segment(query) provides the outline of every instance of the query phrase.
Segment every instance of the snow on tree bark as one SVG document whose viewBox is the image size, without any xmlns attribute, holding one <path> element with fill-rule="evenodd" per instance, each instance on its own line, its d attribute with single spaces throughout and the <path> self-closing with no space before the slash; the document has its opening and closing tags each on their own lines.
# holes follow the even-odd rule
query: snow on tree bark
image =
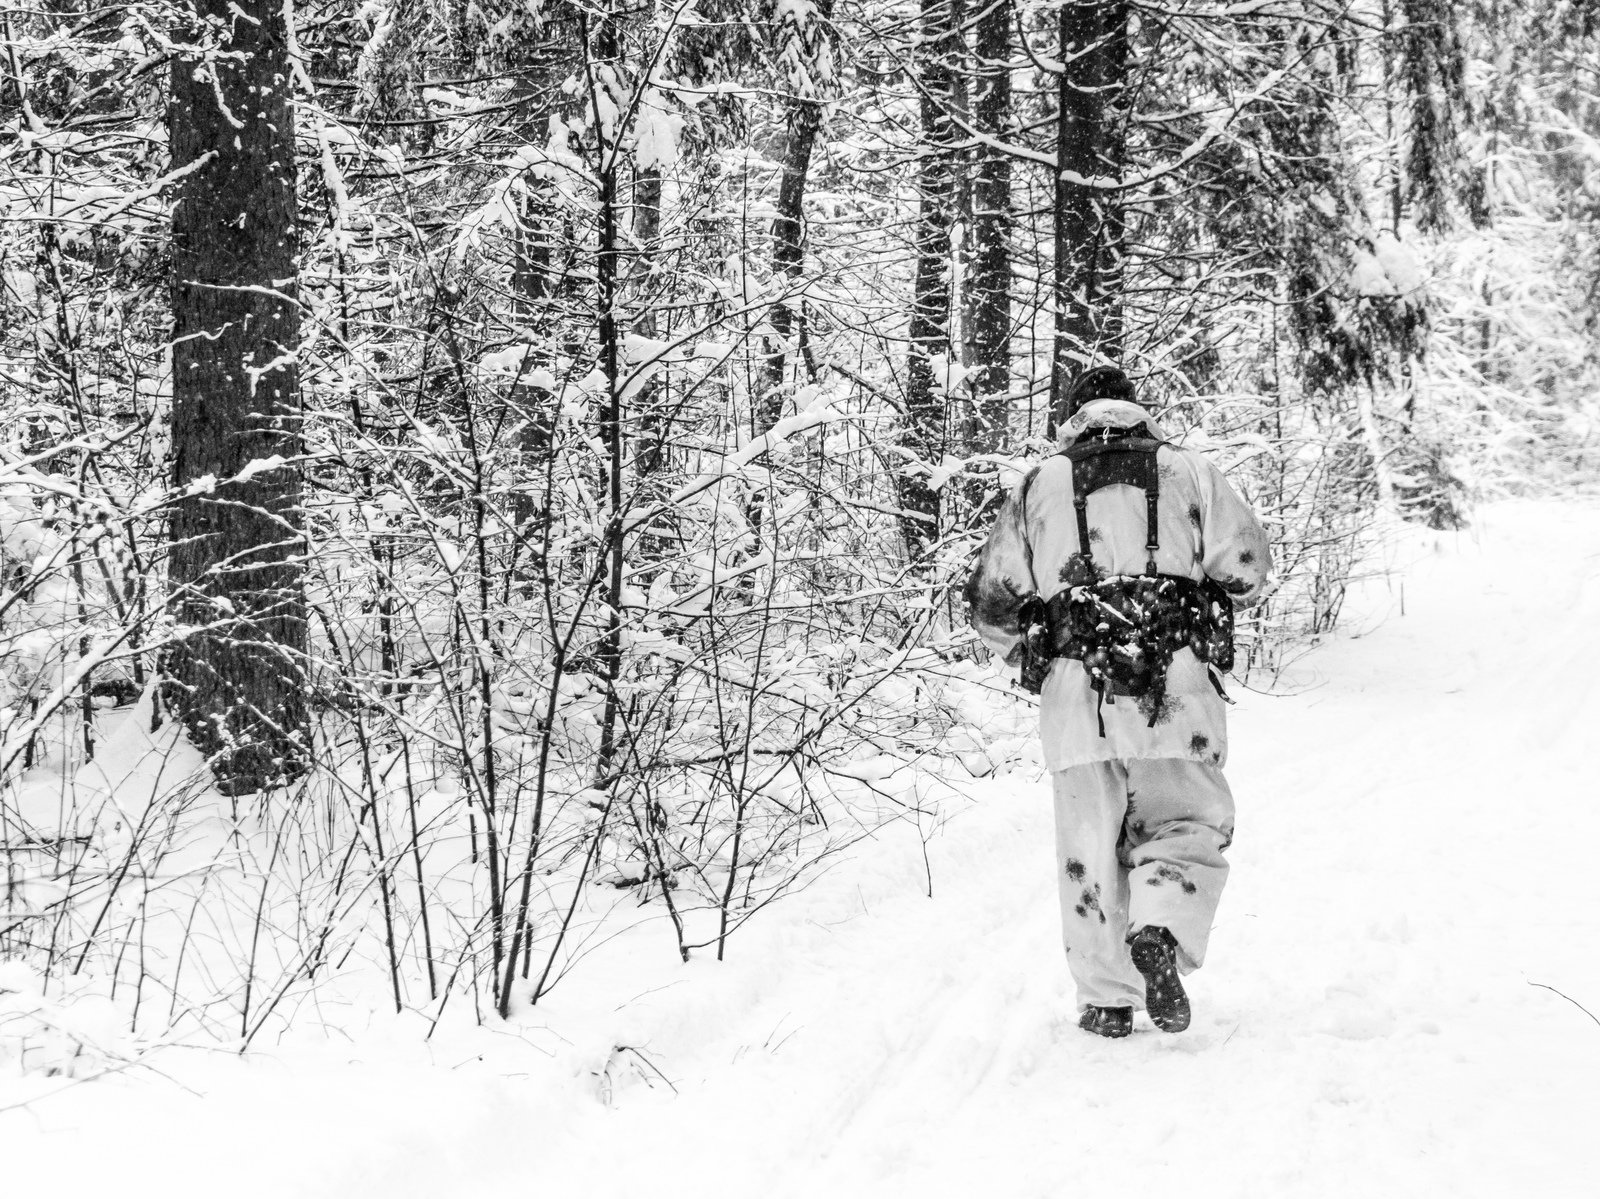
<svg viewBox="0 0 1600 1199">
<path fill-rule="evenodd" d="M 824 100 L 834 92 L 833 42 L 828 26 L 833 14 L 834 0 L 821 0 L 813 6 L 792 6 L 782 11 L 778 63 L 791 94 L 786 98 L 780 159 L 782 171 L 772 229 L 772 271 L 786 289 L 797 285 L 802 277 L 805 248 L 804 205 L 813 153 L 822 125 Z M 756 436 L 766 432 L 782 417 L 783 388 L 789 356 L 789 340 L 797 331 L 795 306 L 785 293 L 772 306 L 769 322 L 773 332 L 765 347 L 760 397 L 755 422 Z"/>
<path fill-rule="evenodd" d="M 980 153 L 973 189 L 973 257 L 970 280 L 972 320 L 968 339 L 977 417 L 969 449 L 999 451 L 1006 441 L 1009 414 L 1011 321 L 1011 161 L 1005 152 L 989 147 Z M 996 0 L 976 18 L 975 47 L 979 76 L 974 111 L 975 125 L 981 133 L 1000 141 L 1007 135 L 1011 105 L 1011 26 L 1014 12 L 1010 0 Z"/>
<path fill-rule="evenodd" d="M 224 33 L 217 49 L 178 58 L 172 69 L 169 120 L 173 168 L 202 164 L 182 179 L 173 213 L 173 480 L 184 492 L 171 509 L 169 570 L 172 611 L 192 631 L 167 654 L 168 693 L 225 792 L 239 795 L 294 778 L 307 768 L 308 717 L 303 660 L 307 644 L 301 471 L 294 461 L 300 451 L 295 144 L 284 7 L 264 0 L 201 0 L 196 13 Z"/>
<path fill-rule="evenodd" d="M 1115 189 L 1123 172 L 1119 109 L 1127 56 L 1127 5 L 1094 1 L 1063 4 L 1058 20 L 1060 62 L 1054 237 L 1055 344 L 1052 366 L 1052 411 L 1059 422 L 1066 391 L 1078 374 L 1102 358 L 1121 358 L 1120 281 L 1121 200 Z"/>
<path fill-rule="evenodd" d="M 935 378 L 935 360 L 947 361 L 950 349 L 951 235 L 956 195 L 952 142 L 956 133 L 952 116 L 955 79 L 953 59 L 962 46 L 951 0 L 922 0 L 920 11 L 921 43 L 919 48 L 920 110 L 923 137 L 918 170 L 919 207 L 914 236 L 916 263 L 910 315 L 904 426 L 900 444 L 921 463 L 938 464 L 942 459 L 946 441 L 946 379 Z M 939 533 L 940 494 L 913 462 L 898 475 L 902 530 L 910 559 L 917 560 Z"/>
</svg>

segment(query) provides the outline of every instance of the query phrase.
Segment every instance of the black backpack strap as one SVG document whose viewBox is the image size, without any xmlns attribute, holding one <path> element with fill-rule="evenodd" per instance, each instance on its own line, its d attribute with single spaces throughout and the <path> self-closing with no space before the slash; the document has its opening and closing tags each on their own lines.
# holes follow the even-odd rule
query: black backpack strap
<svg viewBox="0 0 1600 1199">
<path fill-rule="evenodd" d="M 1081 440 L 1065 451 L 1073 466 L 1074 505 L 1078 523 L 1080 550 L 1086 560 L 1092 559 L 1086 512 L 1087 497 L 1093 492 L 1113 484 L 1127 484 L 1143 490 L 1147 504 L 1146 574 L 1157 575 L 1156 554 L 1159 548 L 1158 505 L 1160 488 L 1157 452 L 1162 442 L 1149 438 L 1125 436 L 1117 438 Z"/>
<path fill-rule="evenodd" d="M 1074 476 L 1074 506 L 1077 524 L 1080 552 L 1085 562 L 1092 564 L 1092 551 L 1086 513 L 1087 492 L 1079 490 L 1076 486 L 1076 470 Z"/>
</svg>

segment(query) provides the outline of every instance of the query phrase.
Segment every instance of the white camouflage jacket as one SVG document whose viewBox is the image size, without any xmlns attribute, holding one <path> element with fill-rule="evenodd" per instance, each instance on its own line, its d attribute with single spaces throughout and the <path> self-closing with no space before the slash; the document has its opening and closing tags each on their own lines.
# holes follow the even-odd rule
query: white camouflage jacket
<svg viewBox="0 0 1600 1199">
<path fill-rule="evenodd" d="M 1053 771 L 1109 759 L 1183 758 L 1223 766 L 1227 755 L 1225 703 L 1209 679 L 1206 668 L 1187 647 L 1173 657 L 1159 711 L 1152 698 L 1115 698 L 1101 707 L 1081 661 L 1056 658 L 1041 693 L 1041 733 L 1046 766 Z M 1035 591 L 1045 600 L 1063 588 L 1062 569 L 1079 548 L 1069 459 L 1057 455 L 1040 464 L 1004 504 L 965 591 L 972 621 L 987 645 L 1014 664 L 1021 640 L 1017 614 L 1023 598 Z M 1156 454 L 1160 478 L 1158 571 L 1164 574 L 1217 580 L 1241 607 L 1255 602 L 1263 593 L 1271 571 L 1269 541 L 1258 519 L 1213 464 L 1197 452 L 1164 443 Z M 1101 574 L 1141 574 L 1146 566 L 1146 501 L 1140 489 L 1121 483 L 1090 493 L 1086 509 L 1094 561 Z M 1070 445 L 1088 428 L 1148 428 L 1152 437 L 1165 441 L 1164 433 L 1144 409 L 1123 401 L 1101 400 L 1084 406 L 1062 430 L 1062 447 Z M 1026 553 L 1032 547 L 1032 578 Z"/>
</svg>

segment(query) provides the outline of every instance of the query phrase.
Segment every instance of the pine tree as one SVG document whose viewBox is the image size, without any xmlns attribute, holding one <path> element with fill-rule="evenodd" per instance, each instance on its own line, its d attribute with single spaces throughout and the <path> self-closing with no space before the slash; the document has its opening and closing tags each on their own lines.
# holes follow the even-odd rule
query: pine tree
<svg viewBox="0 0 1600 1199">
<path fill-rule="evenodd" d="M 946 443 L 951 301 L 951 234 L 958 197 L 955 164 L 955 61 L 962 47 L 953 0 L 921 0 L 917 67 L 922 140 L 917 167 L 918 209 L 914 227 L 915 274 L 910 310 L 904 420 L 900 443 L 914 459 L 898 475 L 902 530 L 910 559 L 917 560 L 940 534 L 940 498 L 917 463 L 938 464 L 942 459 Z"/>
<path fill-rule="evenodd" d="M 977 418 L 968 444 L 971 450 L 998 450 L 1006 444 L 1009 422 L 1011 323 L 1011 158 L 997 145 L 1009 137 L 1011 121 L 1011 70 L 1013 6 L 1010 0 L 994 0 L 983 8 L 975 22 L 975 70 L 973 115 L 976 132 L 986 141 L 978 147 L 976 172 L 972 185 L 973 247 L 969 282 L 971 319 L 967 340 Z"/>
<path fill-rule="evenodd" d="M 798 283 L 803 273 L 805 246 L 804 204 L 813 153 L 822 125 L 824 102 L 834 89 L 835 75 L 831 22 L 834 0 L 819 0 L 814 4 L 784 5 L 779 15 L 777 63 L 782 87 L 788 92 L 784 105 L 784 130 L 778 155 L 782 172 L 772 231 L 772 271 L 787 287 Z M 769 320 L 772 330 L 763 364 L 762 391 L 757 411 L 756 433 L 764 432 L 780 418 L 789 340 L 797 331 L 795 307 L 785 295 L 774 302 Z"/>
<path fill-rule="evenodd" d="M 1055 339 L 1052 367 L 1052 411 L 1059 420 L 1066 390 L 1076 375 L 1104 358 L 1122 357 L 1121 298 L 1121 188 L 1124 159 L 1121 101 L 1127 60 L 1127 7 L 1125 3 L 1076 0 L 1062 5 L 1058 18 L 1060 63 L 1054 219 L 1055 252 L 1054 271 Z"/>
<path fill-rule="evenodd" d="M 184 175 L 173 211 L 173 479 L 183 493 L 171 509 L 169 575 L 173 612 L 189 632 L 167 655 L 168 693 L 225 793 L 244 794 L 294 777 L 306 769 L 309 746 L 303 657 L 307 646 L 298 388 L 299 311 L 297 302 L 296 155 L 285 8 L 265 0 L 201 0 L 195 47 L 172 65 L 169 123 L 173 168 Z"/>
</svg>

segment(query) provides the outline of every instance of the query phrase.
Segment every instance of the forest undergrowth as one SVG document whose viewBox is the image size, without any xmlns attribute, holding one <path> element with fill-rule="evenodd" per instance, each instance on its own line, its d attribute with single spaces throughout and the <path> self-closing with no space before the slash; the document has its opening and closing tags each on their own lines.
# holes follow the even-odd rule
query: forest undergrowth
<svg viewBox="0 0 1600 1199">
<path fill-rule="evenodd" d="M 537 16 L 386 4 L 306 9 L 287 30 L 278 86 L 293 90 L 295 278 L 212 289 L 264 293 L 298 319 L 298 335 L 241 362 L 247 401 L 297 372 L 284 446 L 220 476 L 176 467 L 194 410 L 173 402 L 194 338 L 174 338 L 172 198 L 206 163 L 172 166 L 165 67 L 227 75 L 226 24 L 158 3 L 7 12 L 0 166 L 0 569 L 0 1061 L 64 1072 L 107 1069 L 140 1045 L 193 1038 L 240 1048 L 284 1032 L 335 977 L 435 1022 L 458 1009 L 489 1020 L 540 1002 L 605 939 L 645 921 L 682 956 L 737 954 L 739 929 L 891 822 L 937 835 L 940 789 L 968 777 L 1039 770 L 1030 703 L 968 633 L 958 591 L 999 495 L 1053 445 L 1052 396 L 1066 361 L 1119 358 L 1176 440 L 1213 455 L 1272 530 L 1278 585 L 1241 623 L 1240 676 L 1258 688 L 1337 623 L 1344 592 L 1390 519 L 1457 528 L 1483 497 L 1591 490 L 1600 437 L 1594 328 L 1600 116 L 1571 78 L 1595 59 L 1590 28 L 1484 11 L 1451 23 L 1428 4 L 1251 6 L 1018 5 L 996 60 L 978 17 L 919 39 L 948 5 L 545 6 Z M 304 715 L 253 712 L 277 754 L 262 786 L 229 785 L 224 765 L 243 743 L 237 716 L 195 715 L 194 646 L 256 644 L 264 618 L 176 572 L 179 514 L 249 506 L 266 515 L 294 584 L 299 641 L 283 650 Z M 1056 13 L 1120 12 L 1123 80 L 1116 211 L 1095 200 L 1110 249 L 1092 339 L 1062 333 L 1072 295 L 1050 254 L 1063 235 Z M 292 478 L 295 500 L 282 509 L 241 499 L 246 486 Z M 1444 46 L 1460 77 L 1416 75 Z M 1002 242 L 1000 308 L 983 274 Z M 1009 107 L 985 133 L 1002 74 Z"/>
</svg>

